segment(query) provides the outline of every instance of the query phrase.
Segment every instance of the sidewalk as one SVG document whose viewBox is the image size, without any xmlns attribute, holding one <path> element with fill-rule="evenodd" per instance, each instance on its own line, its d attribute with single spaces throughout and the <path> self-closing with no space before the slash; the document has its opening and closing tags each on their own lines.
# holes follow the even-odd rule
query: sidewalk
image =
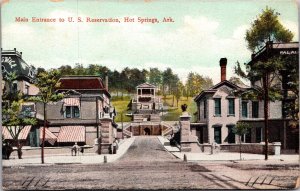
<svg viewBox="0 0 300 191">
<path fill-rule="evenodd" d="M 213 154 L 207 153 L 194 153 L 180 152 L 180 149 L 176 147 L 172 146 L 169 145 L 169 140 L 161 136 L 158 136 L 159 141 L 163 144 L 166 150 L 171 153 L 176 157 L 180 159 L 184 160 L 184 155 L 187 155 L 186 156 L 187 161 L 237 161 L 235 162 L 250 161 L 256 162 L 258 161 L 261 163 L 275 162 L 286 163 L 299 163 L 299 154 L 282 154 L 278 156 L 273 155 L 269 155 L 268 157 L 268 161 L 264 160 L 265 156 L 262 154 L 260 154 L 242 153 L 242 160 L 240 160 L 240 153 L 236 152 L 221 152 Z"/>
<path fill-rule="evenodd" d="M 126 152 L 133 142 L 135 138 L 131 137 L 132 138 L 125 139 L 119 146 L 119 150 L 118 148 L 117 154 L 111 154 L 99 155 L 95 153 L 89 153 L 82 155 L 80 154 L 76 156 L 66 155 L 57 155 L 45 156 L 45 164 L 42 165 L 63 164 L 96 164 L 103 163 L 104 161 L 104 156 L 108 157 L 107 158 L 107 162 L 113 162 L 117 160 L 126 153 Z M 36 155 L 34 156 L 27 156 L 22 159 L 18 159 L 2 160 L 2 165 L 5 166 L 35 165 L 41 165 L 41 157 Z"/>
</svg>

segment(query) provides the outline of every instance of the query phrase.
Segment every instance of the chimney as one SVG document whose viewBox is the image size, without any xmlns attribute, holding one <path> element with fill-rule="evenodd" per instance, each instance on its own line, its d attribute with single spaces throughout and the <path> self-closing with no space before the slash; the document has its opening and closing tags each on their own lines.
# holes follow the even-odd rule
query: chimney
<svg viewBox="0 0 300 191">
<path fill-rule="evenodd" d="M 105 80 L 105 87 L 108 92 L 108 75 L 106 75 Z"/>
<path fill-rule="evenodd" d="M 226 80 L 226 73 L 227 59 L 225 58 L 221 58 L 220 60 L 221 74 L 221 82 L 225 80 Z"/>
</svg>

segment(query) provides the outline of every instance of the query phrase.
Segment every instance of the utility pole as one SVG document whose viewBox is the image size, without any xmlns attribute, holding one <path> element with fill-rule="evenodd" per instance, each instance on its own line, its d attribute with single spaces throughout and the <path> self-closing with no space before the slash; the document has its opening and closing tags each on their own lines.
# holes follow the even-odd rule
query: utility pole
<svg viewBox="0 0 300 191">
<path fill-rule="evenodd" d="M 122 139 L 124 139 L 124 133 L 123 130 L 124 132 L 123 121 L 123 112 L 121 112 L 121 118 L 122 132 Z"/>
</svg>

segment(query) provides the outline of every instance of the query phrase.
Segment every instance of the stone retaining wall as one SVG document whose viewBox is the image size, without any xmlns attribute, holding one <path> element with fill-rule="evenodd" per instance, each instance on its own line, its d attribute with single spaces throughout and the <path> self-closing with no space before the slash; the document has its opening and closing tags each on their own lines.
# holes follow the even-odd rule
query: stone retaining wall
<svg viewBox="0 0 300 191">
<path fill-rule="evenodd" d="M 261 142 L 263 143 L 242 143 L 241 147 L 241 151 L 244 153 L 265 154 L 264 153 L 264 151 L 265 143 Z M 238 144 L 221 144 L 220 146 L 221 150 L 232 152 L 240 152 L 240 145 Z M 269 143 L 268 148 L 268 153 L 274 155 L 274 154 L 279 155 L 280 155 L 280 150 L 281 144 L 280 142 L 276 142 L 274 143 Z"/>
</svg>

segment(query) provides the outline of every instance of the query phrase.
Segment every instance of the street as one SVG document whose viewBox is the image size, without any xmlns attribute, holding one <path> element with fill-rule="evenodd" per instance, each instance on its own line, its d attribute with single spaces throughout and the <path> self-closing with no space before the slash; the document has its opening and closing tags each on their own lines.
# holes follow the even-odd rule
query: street
<svg viewBox="0 0 300 191">
<path fill-rule="evenodd" d="M 245 163 L 229 162 L 185 162 L 174 157 L 171 153 L 167 152 L 158 140 L 157 136 L 141 136 L 135 138 L 135 140 L 126 153 L 118 160 L 112 163 L 92 164 L 69 164 L 39 165 L 3 167 L 3 184 L 5 190 L 17 190 L 40 189 L 48 190 L 59 189 L 153 189 L 262 189 L 275 189 L 294 188 L 296 180 L 299 175 L 299 167 L 296 165 L 259 165 L 256 160 Z"/>
</svg>

